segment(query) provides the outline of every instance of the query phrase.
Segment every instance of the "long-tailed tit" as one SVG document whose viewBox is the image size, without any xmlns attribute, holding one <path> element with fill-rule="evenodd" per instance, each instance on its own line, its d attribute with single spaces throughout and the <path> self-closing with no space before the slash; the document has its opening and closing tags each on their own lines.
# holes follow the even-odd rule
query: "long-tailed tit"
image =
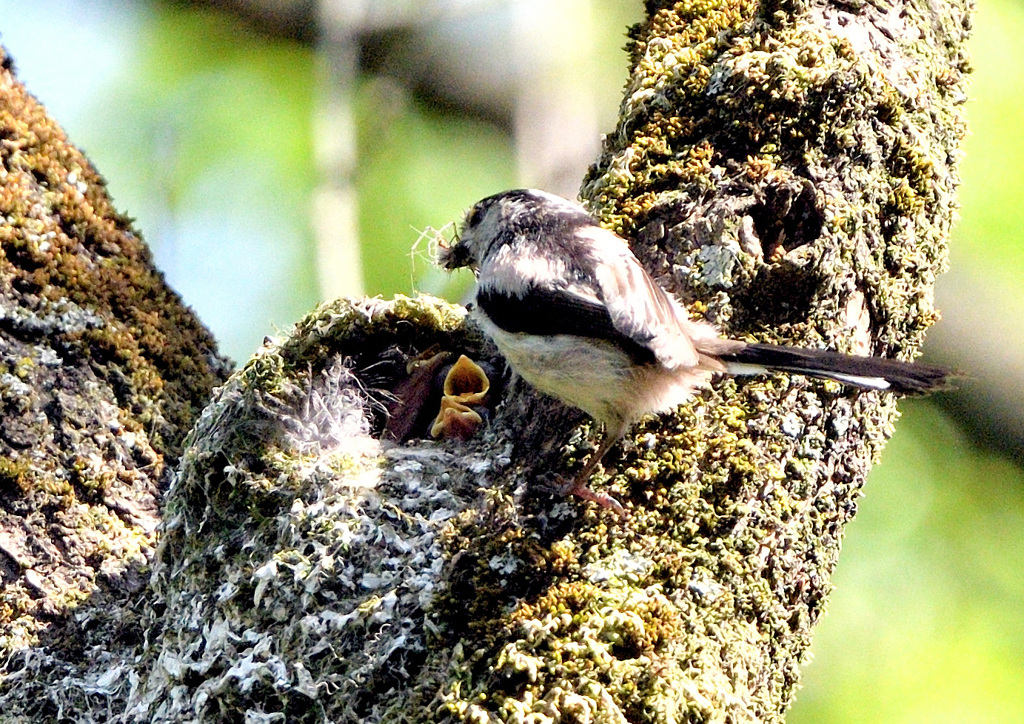
<svg viewBox="0 0 1024 724">
<path fill-rule="evenodd" d="M 673 410 L 715 374 L 750 375 L 776 370 L 829 379 L 860 388 L 917 394 L 942 386 L 951 372 L 934 366 L 873 357 L 852 356 L 832 351 L 750 343 L 723 338 L 711 323 L 690 319 L 685 309 L 652 279 L 621 237 L 605 229 L 580 205 L 541 190 L 511 190 L 482 199 L 469 211 L 456 241 L 441 251 L 440 262 L 447 270 L 468 266 L 477 274 L 474 316 L 516 372 L 537 389 L 582 410 L 605 426 L 604 440 L 566 491 L 622 512 L 617 500 L 587 488 L 586 481 L 611 446 L 644 414 Z"/>
</svg>

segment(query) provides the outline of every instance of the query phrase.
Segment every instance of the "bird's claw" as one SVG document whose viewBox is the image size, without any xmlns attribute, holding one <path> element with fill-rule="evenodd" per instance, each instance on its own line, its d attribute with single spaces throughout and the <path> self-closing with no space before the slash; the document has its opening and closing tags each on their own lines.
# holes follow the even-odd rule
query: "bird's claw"
<svg viewBox="0 0 1024 724">
<path fill-rule="evenodd" d="M 593 502 L 604 508 L 613 510 L 624 520 L 627 515 L 625 509 L 617 499 L 606 493 L 594 491 L 581 481 L 577 480 L 570 484 L 563 487 L 563 495 L 573 495 L 582 499 Z"/>
<path fill-rule="evenodd" d="M 610 495 L 594 491 L 579 479 L 571 482 L 565 482 L 563 478 L 553 473 L 549 473 L 540 476 L 537 481 L 542 487 L 564 496 L 572 495 L 585 500 L 593 502 L 604 508 L 613 510 L 622 518 L 626 518 L 626 511 L 619 501 Z"/>
</svg>

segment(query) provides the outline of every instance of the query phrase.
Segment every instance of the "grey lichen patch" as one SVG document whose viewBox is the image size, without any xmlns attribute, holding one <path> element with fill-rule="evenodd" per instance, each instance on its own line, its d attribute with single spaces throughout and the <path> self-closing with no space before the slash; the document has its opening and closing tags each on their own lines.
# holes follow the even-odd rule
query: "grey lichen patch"
<svg viewBox="0 0 1024 724">
<path fill-rule="evenodd" d="M 0 350 L 0 399 L 4 413 L 3 453 L 8 474 L 1 493 L 5 508 L 0 516 L 0 543 L 9 566 L 0 597 L 6 604 L 0 612 L 0 645 L 13 652 L 33 643 L 46 622 L 81 603 L 98 583 L 118 581 L 128 569 L 144 567 L 153 545 L 157 521 L 157 491 L 164 460 L 140 422 L 118 404 L 117 392 L 90 365 L 76 366 L 73 359 L 82 350 L 76 342 L 85 331 L 102 327 L 100 318 L 72 303 L 51 304 L 40 301 L 33 313 L 8 301 L 0 301 L 0 323 L 6 336 Z"/>
<path fill-rule="evenodd" d="M 401 721 L 406 707 L 399 692 L 411 690 L 423 668 L 437 627 L 428 614 L 444 583 L 443 529 L 478 497 L 479 477 L 491 464 L 458 447 L 427 443 L 398 446 L 381 444 L 373 417 L 386 379 L 385 349 L 411 354 L 434 345 L 471 349 L 480 340 L 464 329 L 464 310 L 427 298 L 394 300 L 339 301 L 324 305 L 300 321 L 291 335 L 269 342 L 220 389 L 188 438 L 182 469 L 168 496 L 163 534 L 153 568 L 152 642 L 139 669 L 142 681 L 128 703 L 129 718 L 147 721 L 213 721 L 282 715 L 290 721 Z"/>
</svg>

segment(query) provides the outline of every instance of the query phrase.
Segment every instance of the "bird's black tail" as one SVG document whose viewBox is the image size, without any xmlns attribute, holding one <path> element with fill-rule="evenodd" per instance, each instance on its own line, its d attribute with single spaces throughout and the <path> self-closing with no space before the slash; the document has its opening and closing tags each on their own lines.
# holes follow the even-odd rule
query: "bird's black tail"
<svg viewBox="0 0 1024 724">
<path fill-rule="evenodd" d="M 948 369 L 932 365 L 874 357 L 853 356 L 829 350 L 786 347 L 766 344 L 750 344 L 737 352 L 720 355 L 728 373 L 736 375 L 757 374 L 772 370 L 789 372 L 834 380 L 846 384 L 868 389 L 888 390 L 901 394 L 920 394 L 945 387 L 954 373 Z"/>
</svg>

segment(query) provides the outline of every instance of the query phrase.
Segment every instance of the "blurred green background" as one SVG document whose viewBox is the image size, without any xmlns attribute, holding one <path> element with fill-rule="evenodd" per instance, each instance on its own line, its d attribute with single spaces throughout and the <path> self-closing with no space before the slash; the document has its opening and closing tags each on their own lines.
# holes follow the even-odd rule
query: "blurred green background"
<svg viewBox="0 0 1024 724">
<path fill-rule="evenodd" d="M 977 71 L 970 90 L 970 136 L 963 165 L 962 220 L 953 236 L 952 272 L 941 284 L 938 298 L 947 318 L 928 345 L 931 358 L 956 365 L 970 376 L 962 392 L 903 404 L 905 416 L 866 488 L 859 515 L 848 531 L 827 615 L 820 625 L 790 722 L 1024 722 L 1024 478 L 1020 418 L 1023 376 L 1024 262 L 1019 236 L 1024 224 L 1024 44 L 1024 4 L 1019 0 L 980 0 L 972 46 Z M 106 176 L 117 206 L 136 218 L 167 278 L 214 332 L 228 355 L 243 362 L 268 334 L 287 327 L 321 299 L 312 206 L 319 179 L 314 121 L 325 80 L 308 20 L 277 25 L 244 19 L 237 2 L 180 3 L 121 0 L 0 0 L 0 40 L 14 57 L 20 76 Z M 473 201 L 487 194 L 524 183 L 507 113 L 484 101 L 466 108 L 388 65 L 396 47 L 412 47 L 408 27 L 377 26 L 362 39 L 363 60 L 349 90 L 355 136 L 358 236 L 341 232 L 337 244 L 353 246 L 362 265 L 360 293 L 383 294 L 421 290 L 457 297 L 466 280 L 450 280 L 431 268 L 420 233 L 456 221 Z M 624 29 L 640 15 L 639 0 L 593 0 L 580 81 L 591 87 L 597 130 L 611 130 L 625 73 Z M 467 15 L 501 3 L 442 0 L 421 4 L 459 26 Z"/>
</svg>

